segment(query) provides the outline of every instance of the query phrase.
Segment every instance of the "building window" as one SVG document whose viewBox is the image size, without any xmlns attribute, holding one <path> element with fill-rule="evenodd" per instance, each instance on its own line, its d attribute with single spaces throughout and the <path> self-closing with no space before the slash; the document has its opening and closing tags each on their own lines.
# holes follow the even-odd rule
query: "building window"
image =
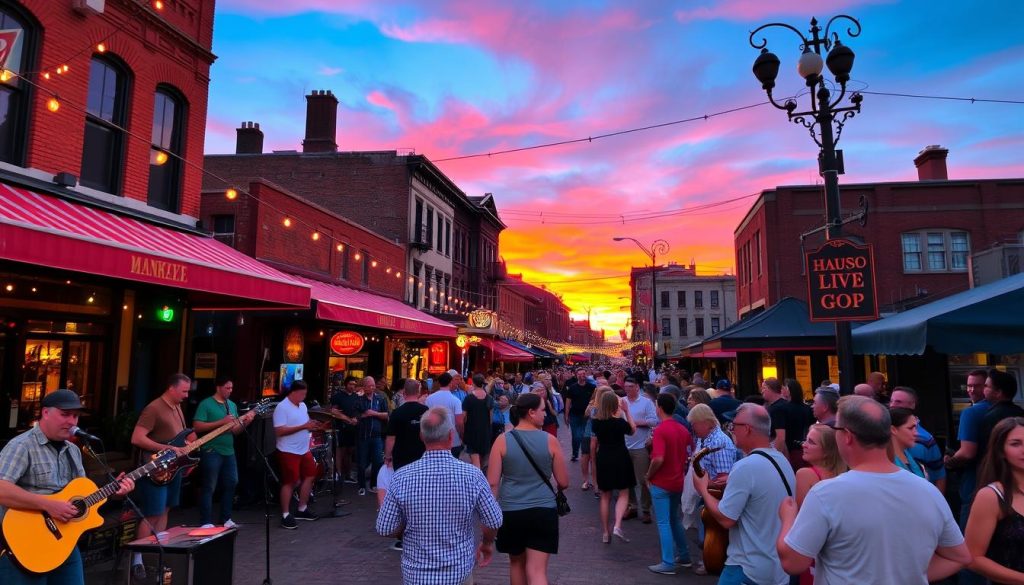
<svg viewBox="0 0 1024 585">
<path fill-rule="evenodd" d="M 670 291 L 661 291 L 660 296 L 660 307 L 664 309 L 670 308 Z"/>
<path fill-rule="evenodd" d="M 439 210 L 437 217 L 437 250 L 439 254 L 444 254 L 444 219 Z"/>
<path fill-rule="evenodd" d="M 368 252 L 365 249 L 361 251 L 361 285 L 365 287 L 369 285 L 370 260 Z"/>
<path fill-rule="evenodd" d="M 424 242 L 423 229 L 423 217 L 424 207 L 422 199 L 416 198 L 415 203 L 415 209 L 414 213 L 415 217 L 413 237 L 413 242 L 418 243 Z"/>
<path fill-rule="evenodd" d="M 677 321 L 678 329 L 678 335 L 681 337 L 688 337 L 687 328 L 687 319 L 684 317 L 679 317 Z"/>
<path fill-rule="evenodd" d="M 970 253 L 969 234 L 965 231 L 939 230 L 926 230 L 918 232 L 901 233 L 904 272 L 962 272 L 967 270 L 968 257 Z"/>
<path fill-rule="evenodd" d="M 110 193 L 118 193 L 124 166 L 124 129 L 128 105 L 128 70 L 109 57 L 94 56 L 91 61 L 80 182 L 84 186 Z"/>
<path fill-rule="evenodd" d="M 433 238 L 434 234 L 433 227 L 434 216 L 434 212 L 433 208 L 428 206 L 427 210 L 426 221 L 426 236 L 425 241 L 428 250 L 433 246 Z"/>
<path fill-rule="evenodd" d="M 713 289 L 710 293 L 710 309 L 719 309 L 719 291 Z"/>
<path fill-rule="evenodd" d="M 213 237 L 217 240 L 229 246 L 234 247 L 235 233 L 235 215 L 216 215 L 212 217 L 213 223 Z"/>
<path fill-rule="evenodd" d="M 22 166 L 24 162 L 28 122 L 29 86 L 17 76 L 12 75 L 6 82 L 0 83 L 0 161 Z M 33 70 L 37 39 L 36 26 L 29 24 L 31 18 L 14 7 L 2 6 L 0 10 L 0 29 L 7 30 L 17 29 L 22 31 L 17 41 L 11 49 L 6 64 L 7 71 L 20 74 Z"/>
<path fill-rule="evenodd" d="M 762 262 L 761 243 L 761 235 L 759 229 L 754 235 L 754 246 L 756 255 L 756 259 L 757 275 L 761 276 L 763 272 Z"/>
<path fill-rule="evenodd" d="M 661 318 L 661 335 L 664 337 L 671 337 L 671 318 Z"/>
<path fill-rule="evenodd" d="M 703 291 L 694 291 L 694 308 L 698 309 L 703 308 Z"/>
<path fill-rule="evenodd" d="M 451 245 L 452 227 L 451 222 L 446 219 L 445 222 L 445 228 L 444 232 L 445 236 L 444 242 L 445 256 L 451 257 Z"/>
<path fill-rule="evenodd" d="M 716 317 L 711 317 L 711 334 L 717 334 L 720 330 L 720 318 Z"/>
<path fill-rule="evenodd" d="M 186 119 L 184 101 L 177 92 L 168 88 L 160 88 L 155 94 L 150 167 L 148 201 L 150 206 L 174 212 L 180 211 L 180 189 L 182 165 L 180 158 L 183 152 L 184 120 Z"/>
<path fill-rule="evenodd" d="M 686 308 L 686 291 L 677 291 L 677 307 L 680 309 Z"/>
<path fill-rule="evenodd" d="M 704 337 L 704 319 L 699 317 L 695 319 L 695 332 L 696 336 L 700 337 Z"/>
<path fill-rule="evenodd" d="M 349 279 L 349 248 L 348 244 L 344 244 L 341 253 L 341 277 L 344 281 Z"/>
</svg>

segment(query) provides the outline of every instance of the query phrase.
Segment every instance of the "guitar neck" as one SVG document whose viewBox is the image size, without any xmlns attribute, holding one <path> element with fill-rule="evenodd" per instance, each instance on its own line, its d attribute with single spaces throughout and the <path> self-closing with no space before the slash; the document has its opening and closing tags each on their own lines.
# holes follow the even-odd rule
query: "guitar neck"
<svg viewBox="0 0 1024 585">
<path fill-rule="evenodd" d="M 91 507 L 114 494 L 120 487 L 120 481 L 115 481 L 107 484 L 103 487 L 88 496 L 83 500 L 87 507 Z M 160 465 L 159 460 L 153 460 L 125 475 L 121 481 L 128 479 L 135 481 L 148 475 Z"/>
<path fill-rule="evenodd" d="M 195 441 L 187 444 L 184 447 L 186 453 L 192 452 L 230 429 L 236 424 L 236 421 L 231 421 L 217 428 Z"/>
</svg>

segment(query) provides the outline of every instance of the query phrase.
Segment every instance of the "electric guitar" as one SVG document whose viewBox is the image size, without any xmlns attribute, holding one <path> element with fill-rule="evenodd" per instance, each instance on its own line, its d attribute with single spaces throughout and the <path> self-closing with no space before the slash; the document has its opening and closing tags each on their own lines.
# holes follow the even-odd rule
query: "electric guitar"
<svg viewBox="0 0 1024 585">
<path fill-rule="evenodd" d="M 56 569 L 70 556 L 80 537 L 85 531 L 101 526 L 104 520 L 97 510 L 107 499 L 119 489 L 119 482 L 112 482 L 99 489 L 92 481 L 84 477 L 77 477 L 59 492 L 42 497 L 71 503 L 77 510 L 76 516 L 66 523 L 55 519 L 45 512 L 37 510 L 8 509 L 3 519 L 2 530 L 7 546 L 15 561 L 26 570 L 35 573 L 45 573 Z M 176 455 L 171 451 L 164 451 L 144 465 L 125 475 L 127 479 L 138 480 L 171 464 Z"/>
<path fill-rule="evenodd" d="M 149 480 L 155 484 L 160 486 L 169 484 L 178 472 L 188 471 L 199 463 L 200 459 L 189 454 L 215 438 L 234 427 L 237 421 L 233 420 L 217 428 L 191 443 L 186 443 L 186 438 L 193 433 L 193 428 L 187 428 L 178 433 L 168 444 L 172 446 L 184 448 L 185 453 L 178 455 L 169 449 L 150 455 L 153 460 L 162 458 L 169 453 L 172 457 L 169 463 L 154 471 L 149 474 Z M 276 403 L 273 398 L 265 398 L 259 402 L 239 420 L 260 415 L 275 407 Z"/>
</svg>

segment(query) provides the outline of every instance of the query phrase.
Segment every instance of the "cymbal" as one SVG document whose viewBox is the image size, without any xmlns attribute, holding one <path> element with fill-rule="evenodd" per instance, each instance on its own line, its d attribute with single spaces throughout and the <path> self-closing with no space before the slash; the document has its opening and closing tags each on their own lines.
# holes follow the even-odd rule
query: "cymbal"
<svg viewBox="0 0 1024 585">
<path fill-rule="evenodd" d="M 307 409 L 307 411 L 309 416 L 314 419 L 322 421 L 329 421 L 333 419 L 341 420 L 341 417 L 330 411 L 320 408 Z"/>
</svg>

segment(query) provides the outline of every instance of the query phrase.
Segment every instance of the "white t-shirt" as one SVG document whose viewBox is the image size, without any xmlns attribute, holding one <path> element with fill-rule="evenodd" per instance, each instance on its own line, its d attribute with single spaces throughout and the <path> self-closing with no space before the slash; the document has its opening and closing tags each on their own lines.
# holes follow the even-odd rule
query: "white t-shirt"
<svg viewBox="0 0 1024 585">
<path fill-rule="evenodd" d="M 306 404 L 300 402 L 297 406 L 286 398 L 276 405 L 273 415 L 273 427 L 290 427 L 302 425 L 309 421 Z M 302 430 L 286 436 L 276 437 L 276 446 L 279 451 L 300 455 L 304 454 L 309 451 L 310 431 Z"/>
<path fill-rule="evenodd" d="M 847 472 L 834 479 L 820 482 L 810 490 L 785 541 L 796 553 L 816 559 L 815 585 L 856 583 L 890 583 L 904 585 L 927 585 L 927 568 L 936 548 L 957 546 L 965 541 L 946 501 L 935 487 L 924 479 L 901 469 L 892 473 Z"/>
<path fill-rule="evenodd" d="M 455 417 L 462 414 L 462 405 L 458 398 L 453 395 L 451 391 L 447 389 L 443 389 L 430 394 L 426 399 L 425 403 L 428 408 L 432 408 L 440 406 L 446 408 L 451 416 L 453 424 L 456 422 Z M 453 438 L 453 447 L 457 447 L 462 445 L 462 440 L 456 427 Z"/>
<path fill-rule="evenodd" d="M 769 460 L 754 452 L 762 452 L 769 456 L 779 465 L 790 489 L 795 489 L 795 478 L 791 465 L 778 450 L 759 448 L 735 463 L 729 475 L 724 495 L 719 505 L 720 512 L 737 523 L 729 532 L 729 541 L 726 564 L 740 566 L 747 577 L 762 585 L 788 585 L 789 577 L 782 568 L 775 545 L 781 526 L 778 512 L 781 502 L 788 494 L 779 473 Z"/>
</svg>

